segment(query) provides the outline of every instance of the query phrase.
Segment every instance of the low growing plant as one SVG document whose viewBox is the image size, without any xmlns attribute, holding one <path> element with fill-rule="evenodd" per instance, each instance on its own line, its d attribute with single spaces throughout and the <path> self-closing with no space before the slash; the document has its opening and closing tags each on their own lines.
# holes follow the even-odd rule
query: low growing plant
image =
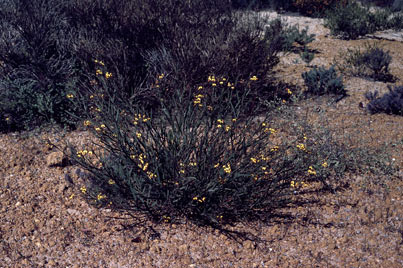
<svg viewBox="0 0 403 268">
<path fill-rule="evenodd" d="M 368 77 L 372 78 L 376 80 L 385 81 L 393 81 L 394 77 L 390 74 L 389 69 L 389 65 L 392 59 L 388 51 L 386 51 L 380 46 L 376 43 L 366 43 L 363 52 L 360 47 L 353 49 L 348 49 L 346 54 L 345 52 L 341 57 L 343 62 L 337 64 L 338 68 L 345 74 L 350 74 L 355 76 Z"/>
<path fill-rule="evenodd" d="M 403 86 L 397 86 L 394 88 L 388 86 L 389 92 L 385 94 L 381 97 L 378 97 L 378 91 L 372 92 L 366 92 L 365 97 L 370 101 L 367 105 L 367 109 L 371 114 L 380 113 L 392 114 L 399 115 L 403 115 Z"/>
<path fill-rule="evenodd" d="M 347 93 L 344 87 L 343 81 L 341 76 L 338 76 L 334 66 L 331 66 L 328 70 L 323 67 L 318 67 L 320 68 L 315 67 L 311 70 L 302 74 L 302 79 L 303 77 L 307 89 L 306 93 L 312 95 L 319 95 L 332 94 L 338 96 L 343 97 L 347 95 Z"/>
</svg>

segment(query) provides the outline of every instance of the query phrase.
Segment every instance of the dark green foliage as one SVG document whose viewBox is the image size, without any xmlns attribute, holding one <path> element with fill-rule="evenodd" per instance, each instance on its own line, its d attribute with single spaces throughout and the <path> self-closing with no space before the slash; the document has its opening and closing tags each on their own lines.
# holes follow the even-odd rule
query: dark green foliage
<svg viewBox="0 0 403 268">
<path fill-rule="evenodd" d="M 371 114 L 380 113 L 392 114 L 399 115 L 403 115 L 403 86 L 397 86 L 393 89 L 389 85 L 389 92 L 385 94 L 381 97 L 378 97 L 378 91 L 372 92 L 366 92 L 365 97 L 370 101 L 367 105 L 368 110 Z"/>
<path fill-rule="evenodd" d="M 402 23 L 399 19 L 402 15 L 394 15 L 388 10 L 377 10 L 373 12 L 370 11 L 368 6 L 364 6 L 351 0 L 346 6 L 337 6 L 328 12 L 327 11 L 325 26 L 328 27 L 333 35 L 338 35 L 345 39 L 356 39 L 361 36 L 380 30 L 394 28 L 398 29 L 402 27 Z"/>
<path fill-rule="evenodd" d="M 0 121 L 7 121 L 8 130 L 21 129 L 38 125 L 44 122 L 52 121 L 64 124 L 72 123 L 68 112 L 73 112 L 69 107 L 66 96 L 69 92 L 69 87 L 74 86 L 75 68 L 75 60 L 71 52 L 72 47 L 68 40 L 72 34 L 66 18 L 63 14 L 63 5 L 58 1 L 41 1 L 7 0 L 0 3 L 0 79 L 1 87 L 0 108 L 1 116 Z"/>
<path fill-rule="evenodd" d="M 346 96 L 347 93 L 345 89 L 343 84 L 342 77 L 338 76 L 334 67 L 335 66 L 331 66 L 328 70 L 323 67 L 318 68 L 314 67 L 311 71 L 303 73 L 302 76 L 306 85 L 308 94 L 317 95 L 331 94 L 339 96 Z"/>
<path fill-rule="evenodd" d="M 392 59 L 388 51 L 384 51 L 377 43 L 371 44 L 366 42 L 364 52 L 360 48 L 354 49 L 348 49 L 346 54 L 342 56 L 343 62 L 338 65 L 339 69 L 344 73 L 363 77 L 368 77 L 372 78 L 376 80 L 385 81 L 394 81 L 394 77 L 389 73 L 389 65 Z"/>
</svg>

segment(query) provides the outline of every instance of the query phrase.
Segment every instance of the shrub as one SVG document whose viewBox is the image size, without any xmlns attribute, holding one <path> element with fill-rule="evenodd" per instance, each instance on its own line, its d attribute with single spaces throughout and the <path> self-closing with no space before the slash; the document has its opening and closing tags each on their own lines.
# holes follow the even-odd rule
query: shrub
<svg viewBox="0 0 403 268">
<path fill-rule="evenodd" d="M 369 77 L 377 80 L 386 81 L 393 81 L 394 77 L 389 73 L 389 65 L 392 59 L 388 51 L 385 51 L 376 43 L 371 44 L 366 42 L 365 46 L 365 50 L 362 52 L 360 48 L 352 49 L 348 49 L 346 54 L 342 57 L 343 63 L 338 64 L 339 69 L 344 73 L 348 73 L 356 76 Z"/>
<path fill-rule="evenodd" d="M 314 16 L 323 16 L 327 10 L 335 6 L 336 5 L 345 6 L 348 1 L 346 0 L 294 0 L 293 5 L 299 12 L 305 15 Z"/>
<path fill-rule="evenodd" d="M 383 10 L 381 9 L 371 12 L 368 6 L 364 6 L 356 2 L 351 1 L 345 6 L 337 6 L 327 12 L 326 17 L 325 26 L 328 27 L 333 35 L 339 35 L 345 39 L 356 39 L 361 36 L 380 30 L 392 28 L 400 29 L 402 26 L 400 19 L 402 15 L 394 15 L 388 10 Z"/>
<path fill-rule="evenodd" d="M 399 115 L 403 115 L 403 86 L 397 86 L 393 89 L 389 86 L 389 92 L 385 94 L 381 97 L 378 97 L 378 91 L 372 92 L 366 92 L 365 97 L 370 101 L 367 105 L 368 110 L 371 114 L 380 113 L 394 114 Z"/>
<path fill-rule="evenodd" d="M 85 191 L 94 204 L 120 209 L 141 211 L 157 222 L 180 221 L 184 216 L 197 224 L 217 226 L 242 220 L 268 219 L 276 209 L 289 203 L 293 194 L 302 190 L 306 185 L 316 182 L 330 183 L 330 176 L 344 173 L 344 166 L 335 163 L 343 151 L 324 136 L 310 136 L 309 128 L 303 129 L 293 121 L 281 120 L 282 110 L 257 117 L 245 117 L 243 110 L 250 105 L 248 88 L 259 81 L 254 77 L 238 84 L 228 78 L 210 74 L 203 84 L 190 85 L 195 88 L 194 94 L 185 94 L 190 91 L 179 88 L 190 86 L 170 76 L 161 75 L 157 78 L 162 89 L 172 86 L 176 88 L 169 97 L 157 94 L 156 98 L 161 99 L 161 109 L 159 113 L 150 114 L 123 96 L 108 95 L 118 83 L 114 86 L 113 79 L 98 82 L 99 88 L 92 93 L 106 93 L 92 99 L 97 112 L 89 114 L 84 124 L 94 133 L 100 146 L 96 148 L 72 148 L 72 158 L 91 174 Z M 228 87 L 228 83 L 234 84 L 234 88 Z M 284 137 L 279 133 L 284 130 Z"/>
<path fill-rule="evenodd" d="M 7 120 L 8 130 L 19 129 L 30 127 L 51 121 L 63 124 L 73 124 L 69 115 L 73 112 L 68 104 L 69 88 L 74 86 L 74 81 L 76 74 L 75 60 L 71 53 L 72 49 L 68 41 L 72 33 L 63 14 L 63 5 L 58 1 L 37 1 L 7 0 L 0 3 L 0 63 L 0 80 L 1 86 L 0 113 L 7 116 L 0 118 L 3 125 Z"/>
<path fill-rule="evenodd" d="M 306 85 L 308 94 L 317 95 L 332 94 L 343 97 L 347 95 L 346 91 L 343 84 L 342 77 L 338 76 L 334 67 L 335 66 L 331 66 L 328 70 L 322 67 L 317 68 L 315 67 L 308 72 L 303 72 L 302 76 Z"/>
</svg>

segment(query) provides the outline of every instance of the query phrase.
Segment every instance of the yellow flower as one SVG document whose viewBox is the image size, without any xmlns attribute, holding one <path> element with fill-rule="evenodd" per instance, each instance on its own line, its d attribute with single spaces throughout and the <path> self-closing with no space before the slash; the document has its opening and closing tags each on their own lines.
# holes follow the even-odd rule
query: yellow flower
<svg viewBox="0 0 403 268">
<path fill-rule="evenodd" d="M 218 123 L 217 128 L 221 128 L 222 126 L 223 125 L 219 124 Z"/>
<path fill-rule="evenodd" d="M 97 127 L 94 129 L 98 132 L 102 129 L 98 127 Z"/>
<path fill-rule="evenodd" d="M 84 126 L 90 126 L 91 124 L 92 123 L 88 120 L 87 120 L 85 121 L 84 122 Z"/>
<path fill-rule="evenodd" d="M 203 86 L 199 86 L 198 89 L 199 90 L 203 89 Z"/>
<path fill-rule="evenodd" d="M 214 165 L 214 168 L 217 168 L 221 165 L 218 163 Z"/>
<path fill-rule="evenodd" d="M 106 127 L 105 124 L 101 124 L 100 126 L 101 128 L 105 128 Z"/>
<path fill-rule="evenodd" d="M 216 80 L 215 81 L 215 76 L 209 76 L 208 79 L 209 82 L 215 82 Z"/>
<path fill-rule="evenodd" d="M 112 73 L 108 72 L 106 72 L 105 75 L 106 79 L 110 79 L 108 78 L 112 77 Z"/>
<path fill-rule="evenodd" d="M 321 165 L 325 168 L 328 167 L 328 163 L 326 162 L 325 162 Z"/>
<path fill-rule="evenodd" d="M 292 93 L 292 92 L 288 87 L 287 89 L 287 93 L 291 95 Z"/>
<path fill-rule="evenodd" d="M 316 175 L 317 174 L 315 170 L 314 170 L 312 166 L 309 166 L 308 173 L 310 175 Z"/>
<path fill-rule="evenodd" d="M 98 69 L 97 71 L 96 69 L 96 75 L 101 75 L 104 73 L 102 71 Z"/>
<path fill-rule="evenodd" d="M 97 200 L 99 201 L 107 197 L 105 196 L 107 195 L 102 195 L 100 192 L 97 196 Z"/>
<path fill-rule="evenodd" d="M 231 128 L 231 127 L 227 125 L 226 127 L 225 125 L 225 131 L 228 132 Z"/>
<path fill-rule="evenodd" d="M 137 138 L 141 138 L 142 134 L 138 132 L 136 134 Z"/>
<path fill-rule="evenodd" d="M 232 121 L 232 122 L 236 122 L 237 120 L 237 118 L 233 118 Z"/>
<path fill-rule="evenodd" d="M 94 97 L 94 95 L 90 95 L 90 99 L 93 99 Z"/>
<path fill-rule="evenodd" d="M 185 172 L 185 170 L 181 169 L 179 172 L 179 173 L 184 174 Z"/>
<path fill-rule="evenodd" d="M 216 85 L 216 83 L 213 83 L 212 86 L 215 87 Z"/>
<path fill-rule="evenodd" d="M 217 119 L 217 122 L 221 124 L 223 124 L 224 123 L 223 119 Z"/>
<path fill-rule="evenodd" d="M 70 99 L 75 97 L 74 96 L 73 94 L 72 94 L 67 94 L 66 97 Z"/>
<path fill-rule="evenodd" d="M 304 144 L 302 143 L 298 144 L 297 143 L 297 148 L 298 148 L 303 151 L 306 151 L 306 148 Z"/>
<path fill-rule="evenodd" d="M 258 79 L 255 75 L 251 77 L 250 80 L 253 81 L 257 81 Z"/>
<path fill-rule="evenodd" d="M 190 161 L 189 166 L 197 166 L 197 163 L 195 162 L 191 162 Z"/>
<path fill-rule="evenodd" d="M 264 121 L 262 124 L 263 128 L 264 127 L 267 125 Z"/>
<path fill-rule="evenodd" d="M 116 183 L 115 182 L 113 179 L 109 179 L 108 184 L 112 185 Z"/>
<path fill-rule="evenodd" d="M 224 172 L 229 174 L 230 172 L 231 174 L 231 168 L 230 163 L 225 164 L 227 165 L 223 165 L 223 168 Z"/>
<path fill-rule="evenodd" d="M 274 146 L 273 149 L 272 147 L 270 151 L 278 151 L 279 147 L 280 146 Z"/>
<path fill-rule="evenodd" d="M 223 83 L 223 81 L 221 81 L 218 83 L 222 85 Z"/>
<path fill-rule="evenodd" d="M 257 159 L 252 157 L 252 158 L 249 159 L 254 163 L 257 163 L 259 161 Z"/>
<path fill-rule="evenodd" d="M 80 188 L 80 191 L 84 194 L 86 194 L 87 190 L 85 186 L 84 186 Z"/>
<path fill-rule="evenodd" d="M 157 177 L 157 175 L 149 171 L 147 171 L 147 177 L 148 175 L 149 179 L 153 179 L 153 178 Z"/>
<path fill-rule="evenodd" d="M 164 74 L 162 74 L 158 76 L 159 79 L 163 79 L 164 78 Z"/>
</svg>

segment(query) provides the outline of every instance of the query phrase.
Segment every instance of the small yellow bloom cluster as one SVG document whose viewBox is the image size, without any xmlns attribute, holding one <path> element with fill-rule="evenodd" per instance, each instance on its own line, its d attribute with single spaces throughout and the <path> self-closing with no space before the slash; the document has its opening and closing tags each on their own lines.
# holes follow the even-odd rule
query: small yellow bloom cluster
<svg viewBox="0 0 403 268">
<path fill-rule="evenodd" d="M 274 147 L 269 150 L 273 152 L 274 152 L 278 151 L 279 147 L 280 146 L 274 146 Z"/>
<path fill-rule="evenodd" d="M 308 185 L 308 184 L 304 182 L 300 182 L 292 181 L 291 180 L 290 185 L 292 188 L 303 187 L 307 187 Z"/>
<path fill-rule="evenodd" d="M 106 198 L 106 195 L 104 195 L 100 193 L 97 195 L 97 200 L 100 201 L 101 201 L 101 200 Z"/>
<path fill-rule="evenodd" d="M 193 104 L 195 105 L 199 105 L 197 106 L 201 107 L 203 106 L 201 102 L 203 101 L 201 100 L 205 97 L 204 96 L 203 94 L 197 94 L 199 95 L 195 95 L 194 97 Z"/>
<path fill-rule="evenodd" d="M 264 132 L 266 133 L 271 132 L 269 133 L 274 134 L 278 131 L 273 128 L 268 127 L 267 123 L 265 122 L 263 122 L 262 125 L 263 128 L 264 126 Z"/>
<path fill-rule="evenodd" d="M 141 154 L 138 157 L 138 159 L 140 163 L 139 162 L 138 167 L 144 171 L 146 171 L 148 169 L 149 163 L 148 163 L 143 160 L 147 157 L 145 155 Z"/>
<path fill-rule="evenodd" d="M 171 218 L 172 217 L 166 216 L 164 214 L 163 219 L 163 221 L 166 223 L 170 222 Z"/>
<path fill-rule="evenodd" d="M 299 144 L 297 144 L 297 148 L 299 148 L 301 150 L 306 152 L 307 150 L 305 144 L 301 143 Z"/>
<path fill-rule="evenodd" d="M 105 124 L 102 124 L 98 127 L 94 127 L 95 131 L 99 132 L 103 129 L 107 127 L 106 126 Z"/>
<path fill-rule="evenodd" d="M 223 119 L 217 119 L 217 128 L 221 128 L 223 127 L 224 121 Z M 230 131 L 231 130 L 231 126 L 229 125 L 225 125 L 224 128 L 226 132 Z M 232 120 L 233 123 L 237 121 L 236 120 L 238 119 L 234 118 Z"/>
<path fill-rule="evenodd" d="M 230 163 L 225 164 L 227 165 L 223 165 L 223 169 L 225 173 L 230 174 L 232 170 L 231 169 Z"/>
<path fill-rule="evenodd" d="M 250 80 L 253 81 L 257 81 L 258 80 L 257 75 L 256 77 L 255 75 L 251 77 Z"/>
<path fill-rule="evenodd" d="M 80 191 L 84 194 L 86 194 L 87 190 L 85 186 L 82 186 L 80 189 Z"/>
<path fill-rule="evenodd" d="M 113 179 L 109 179 L 108 182 L 108 184 L 113 185 L 115 184 L 115 181 Z"/>
<path fill-rule="evenodd" d="M 134 120 L 133 123 L 134 125 L 138 125 L 139 122 L 144 122 L 144 123 L 150 120 L 151 120 L 151 118 L 146 116 L 147 115 L 144 115 L 138 114 L 134 116 Z"/>
<path fill-rule="evenodd" d="M 111 77 L 112 77 L 112 73 L 108 72 L 105 73 L 105 78 L 108 79 Z"/>
<path fill-rule="evenodd" d="M 226 83 L 228 85 L 226 86 L 232 89 L 236 89 L 235 88 L 234 84 L 227 81 L 227 78 L 223 77 L 221 79 L 217 78 L 213 75 L 208 77 L 208 82 L 213 83 L 211 84 L 213 87 L 217 86 L 217 81 L 218 83 L 218 84 L 223 85 Z"/>
<path fill-rule="evenodd" d="M 95 59 L 94 62 L 99 64 L 103 66 L 106 65 L 102 62 L 104 61 L 100 61 Z"/>
<path fill-rule="evenodd" d="M 265 154 L 261 154 L 261 155 L 256 157 L 252 157 L 250 158 L 251 162 L 255 164 L 260 162 L 261 161 L 266 161 L 270 160 L 270 157 L 267 157 L 263 155 Z"/>
<path fill-rule="evenodd" d="M 292 95 L 292 91 L 288 88 L 287 89 L 287 93 L 290 95 Z"/>
<path fill-rule="evenodd" d="M 85 120 L 83 124 L 85 125 L 83 126 L 90 126 L 91 125 L 91 121 L 87 120 Z"/>
<path fill-rule="evenodd" d="M 313 167 L 311 166 L 309 166 L 308 173 L 310 175 L 316 175 L 317 174 Z"/>
<path fill-rule="evenodd" d="M 138 132 L 136 132 L 136 134 L 137 138 L 141 138 L 142 134 Z"/>
<path fill-rule="evenodd" d="M 74 95 L 72 94 L 68 94 L 65 96 L 69 99 L 74 98 Z"/>
<path fill-rule="evenodd" d="M 160 74 L 158 77 L 159 79 L 163 79 L 165 75 L 164 74 L 165 73 Z"/>
<path fill-rule="evenodd" d="M 102 75 L 103 74 L 102 70 L 98 69 L 96 71 L 96 75 Z"/>
<path fill-rule="evenodd" d="M 81 150 L 77 152 L 77 157 L 82 157 L 88 154 L 89 155 L 91 155 L 89 156 L 93 155 L 93 152 L 91 151 L 85 150 Z"/>
<path fill-rule="evenodd" d="M 192 198 L 194 199 L 192 200 L 200 202 L 201 203 L 205 201 L 207 199 L 205 197 L 199 198 L 197 196 Z"/>
<path fill-rule="evenodd" d="M 325 161 L 326 162 L 322 163 L 322 167 L 327 168 L 328 167 L 328 163 Z"/>
</svg>

